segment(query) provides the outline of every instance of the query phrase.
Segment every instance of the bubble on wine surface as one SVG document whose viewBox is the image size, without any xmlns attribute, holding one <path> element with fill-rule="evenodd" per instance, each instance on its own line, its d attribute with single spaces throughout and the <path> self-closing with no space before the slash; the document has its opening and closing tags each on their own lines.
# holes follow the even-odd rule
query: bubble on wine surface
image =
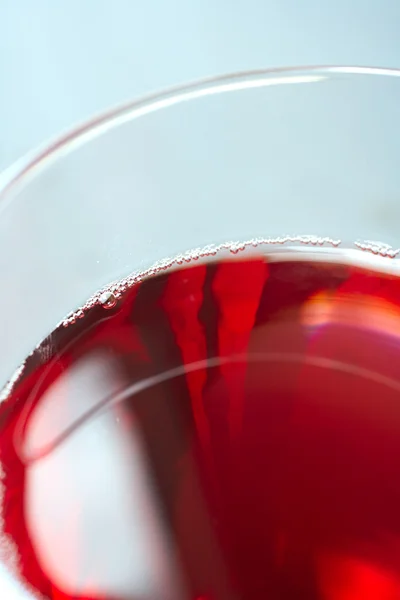
<svg viewBox="0 0 400 600">
<path fill-rule="evenodd" d="M 115 307 L 117 303 L 117 299 L 114 293 L 107 291 L 100 295 L 99 301 L 103 307 L 104 308 L 109 310 Z"/>
</svg>

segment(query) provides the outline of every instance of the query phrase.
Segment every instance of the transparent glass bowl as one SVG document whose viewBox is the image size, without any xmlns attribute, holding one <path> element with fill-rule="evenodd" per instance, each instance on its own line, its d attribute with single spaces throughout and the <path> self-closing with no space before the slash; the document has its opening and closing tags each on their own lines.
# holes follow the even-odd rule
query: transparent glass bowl
<svg viewBox="0 0 400 600">
<path fill-rule="evenodd" d="M 0 334 L 3 350 L 0 373 L 1 384 L 33 348 L 68 313 L 79 306 L 98 288 L 160 259 L 207 244 L 261 237 L 309 234 L 332 237 L 352 247 L 355 241 L 373 240 L 390 244 L 394 252 L 400 242 L 400 171 L 397 160 L 400 155 L 399 115 L 400 97 L 400 71 L 349 67 L 316 67 L 240 73 L 187 85 L 119 107 L 81 126 L 41 151 L 19 162 L 0 177 L 0 266 L 2 289 L 0 296 Z"/>
</svg>

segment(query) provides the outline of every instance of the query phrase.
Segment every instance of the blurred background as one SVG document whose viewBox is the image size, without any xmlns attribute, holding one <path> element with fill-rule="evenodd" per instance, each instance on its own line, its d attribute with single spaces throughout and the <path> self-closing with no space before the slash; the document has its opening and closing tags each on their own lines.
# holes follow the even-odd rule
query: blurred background
<svg viewBox="0 0 400 600">
<path fill-rule="evenodd" d="M 68 0 L 0 0 L 0 170 L 34 147 L 95 113 L 124 100 L 177 83 L 224 72 L 263 67 L 320 64 L 345 64 L 400 67 L 400 3 L 396 0 L 302 0 L 141 0 Z"/>
</svg>

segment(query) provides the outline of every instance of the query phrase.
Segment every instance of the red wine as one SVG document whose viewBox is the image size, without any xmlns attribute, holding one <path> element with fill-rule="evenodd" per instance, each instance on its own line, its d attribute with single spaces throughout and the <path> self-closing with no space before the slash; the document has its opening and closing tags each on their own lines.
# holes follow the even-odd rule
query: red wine
<svg viewBox="0 0 400 600">
<path fill-rule="evenodd" d="M 2 471 L 1 508 L 2 558 L 16 579 L 35 597 L 53 600 L 290 600 L 391 600 L 400 598 L 400 278 L 379 268 L 391 259 L 371 259 L 371 265 L 351 264 L 338 250 L 320 253 L 252 255 L 196 262 L 140 279 L 121 294 L 104 293 L 59 326 L 28 358 L 6 390 L 0 409 L 0 446 Z"/>
</svg>

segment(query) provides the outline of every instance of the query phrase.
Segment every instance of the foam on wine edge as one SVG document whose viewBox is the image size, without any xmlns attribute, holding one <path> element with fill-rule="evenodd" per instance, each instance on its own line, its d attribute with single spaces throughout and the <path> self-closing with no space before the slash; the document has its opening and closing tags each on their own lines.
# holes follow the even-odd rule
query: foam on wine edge
<svg viewBox="0 0 400 600">
<path fill-rule="evenodd" d="M 196 248 L 171 258 L 167 257 L 155 263 L 147 269 L 131 274 L 117 282 L 112 283 L 99 290 L 87 300 L 85 304 L 62 320 L 61 324 L 66 327 L 74 323 L 79 319 L 83 318 L 86 312 L 95 306 L 100 305 L 107 309 L 112 308 L 125 292 L 136 284 L 150 277 L 172 268 L 203 259 L 208 259 L 225 252 L 235 255 L 246 250 L 257 249 L 264 246 L 271 248 L 275 246 L 279 247 L 291 245 L 291 244 L 318 247 L 324 247 L 339 248 L 341 240 L 311 235 L 298 235 L 296 236 L 283 236 L 268 238 L 255 238 L 241 242 L 227 242 L 216 245 L 211 244 L 201 248 Z"/>
<path fill-rule="evenodd" d="M 296 235 L 265 238 L 254 238 L 241 242 L 227 242 L 216 245 L 210 244 L 201 248 L 196 248 L 177 255 L 172 258 L 161 259 L 145 270 L 135 272 L 120 280 L 106 285 L 93 294 L 82 306 L 68 314 L 61 322 L 56 325 L 55 330 L 59 326 L 68 327 L 84 317 L 87 312 L 95 306 L 101 306 L 106 310 L 114 307 L 128 289 L 148 278 L 167 270 L 197 261 L 211 259 L 217 255 L 225 253 L 236 255 L 246 250 L 246 254 L 253 249 L 259 249 L 266 245 L 269 253 L 275 247 L 279 250 L 283 247 L 290 248 L 291 244 L 315 248 L 336 249 L 342 244 L 342 240 L 312 235 Z M 359 244 L 358 249 L 385 257 L 394 258 L 399 253 L 400 249 L 394 251 L 386 244 L 375 242 L 370 242 L 365 245 Z M 8 397 L 24 371 L 26 359 L 16 370 L 5 385 L 0 390 L 0 403 L 4 402 Z M 44 349 L 51 354 L 53 350 L 45 344 L 47 336 L 40 341 L 27 358 L 33 354 Z"/>
<path fill-rule="evenodd" d="M 138 283 L 161 272 L 200 260 L 206 260 L 224 253 L 236 255 L 244 251 L 249 252 L 267 247 L 269 253 L 275 250 L 282 251 L 282 247 L 292 250 L 297 250 L 303 246 L 311 249 L 336 250 L 342 245 L 342 240 L 312 235 L 295 235 L 293 236 L 282 236 L 267 238 L 260 237 L 240 242 L 227 242 L 216 245 L 211 244 L 201 248 L 196 248 L 177 255 L 172 258 L 167 257 L 155 263 L 147 269 L 133 273 L 118 281 L 107 285 L 96 292 L 78 309 L 70 313 L 61 322 L 62 326 L 67 327 L 85 316 L 86 312 L 95 306 L 100 305 L 107 309 L 113 308 L 126 291 Z M 396 258 L 400 252 L 400 248 L 395 249 L 388 244 L 377 241 L 366 240 L 354 242 L 353 247 L 362 252 L 377 257 L 392 259 Z M 343 252 L 352 251 L 350 247 Z M 384 271 L 383 265 L 379 265 Z M 306 258 L 303 254 L 301 258 Z"/>
<path fill-rule="evenodd" d="M 61 325 L 67 327 L 82 319 L 89 310 L 96 306 L 101 306 L 106 310 L 114 308 L 117 303 L 129 289 L 148 278 L 173 268 L 177 268 L 196 261 L 211 259 L 218 255 L 226 253 L 237 255 L 245 250 L 246 253 L 266 247 L 268 253 L 278 251 L 278 260 L 282 259 L 281 253 L 283 249 L 297 252 L 300 248 L 316 251 L 320 249 L 324 251 L 324 260 L 338 260 L 338 255 L 336 251 L 330 258 L 325 252 L 338 250 L 343 244 L 343 240 L 313 235 L 288 235 L 268 238 L 259 237 L 240 242 L 236 241 L 225 242 L 220 244 L 210 244 L 203 247 L 190 250 L 170 258 L 161 259 L 145 270 L 134 272 L 118 281 L 108 284 L 97 291 L 80 307 L 71 312 L 56 325 L 55 329 Z M 359 254 L 373 255 L 372 258 L 394 259 L 400 254 L 400 248 L 396 249 L 384 242 L 366 240 L 353 242 L 353 249 L 350 245 L 342 249 L 341 260 L 357 248 Z M 26 359 L 16 370 L 0 391 L 0 403 L 7 399 L 24 371 Z M 392 270 L 387 261 L 378 265 L 369 262 L 359 261 L 369 268 L 376 268 L 383 271 Z M 47 337 L 40 341 L 28 357 L 44 348 L 48 352 L 52 353 L 52 349 L 45 345 Z M 308 257 L 312 260 L 317 259 L 316 255 Z M 301 259 L 307 259 L 307 255 L 302 254 Z M 356 256 L 350 255 L 353 262 Z"/>
</svg>

